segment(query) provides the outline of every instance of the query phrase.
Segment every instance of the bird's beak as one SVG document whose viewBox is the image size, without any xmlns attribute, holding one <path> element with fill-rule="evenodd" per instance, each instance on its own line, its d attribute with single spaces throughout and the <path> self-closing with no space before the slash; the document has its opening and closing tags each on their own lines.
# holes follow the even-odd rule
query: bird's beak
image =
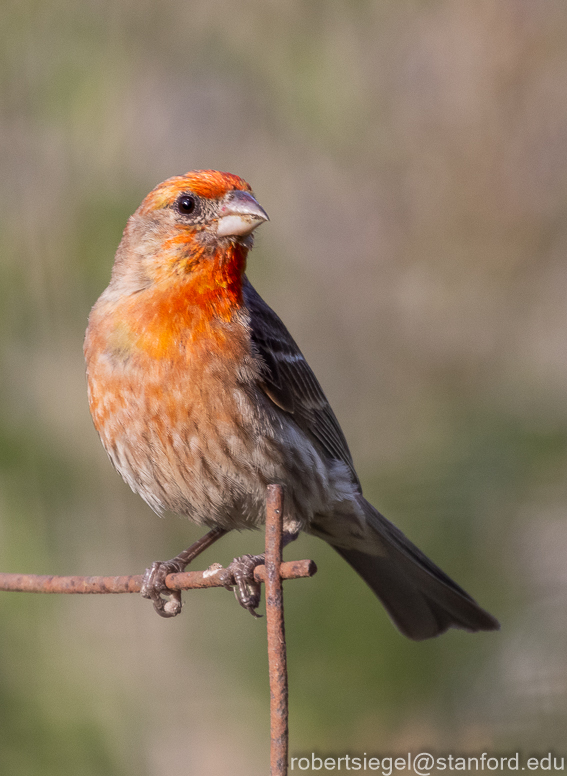
<svg viewBox="0 0 567 776">
<path fill-rule="evenodd" d="M 270 219 L 264 210 L 250 193 L 245 191 L 235 190 L 228 193 L 222 201 L 220 206 L 217 233 L 218 237 L 231 236 L 240 237 L 249 235 L 254 229 L 264 222 Z"/>
</svg>

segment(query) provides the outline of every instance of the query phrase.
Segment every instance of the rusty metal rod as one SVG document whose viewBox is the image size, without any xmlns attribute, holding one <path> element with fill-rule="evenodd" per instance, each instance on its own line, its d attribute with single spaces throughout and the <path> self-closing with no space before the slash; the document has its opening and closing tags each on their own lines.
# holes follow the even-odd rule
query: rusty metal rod
<svg viewBox="0 0 567 776">
<path fill-rule="evenodd" d="M 59 576 L 0 573 L 0 591 L 46 593 L 78 594 L 133 593 L 139 592 L 143 579 L 142 575 L 104 577 L 100 576 Z M 165 581 L 168 589 L 175 590 L 200 589 L 223 586 L 218 577 L 223 568 L 215 565 L 208 570 L 177 573 L 168 575 Z M 316 572 L 316 564 L 311 560 L 298 560 L 280 564 L 282 579 L 295 579 L 313 576 Z M 260 565 L 254 571 L 255 579 L 260 583 L 266 583 L 266 566 Z"/>
<path fill-rule="evenodd" d="M 269 485 L 267 490 L 265 567 L 266 571 L 266 608 L 270 693 L 271 746 L 270 753 L 271 776 L 288 776 L 288 686 L 283 601 L 282 573 L 283 569 L 282 556 L 283 543 L 282 539 L 283 523 L 283 490 L 281 486 Z"/>
</svg>

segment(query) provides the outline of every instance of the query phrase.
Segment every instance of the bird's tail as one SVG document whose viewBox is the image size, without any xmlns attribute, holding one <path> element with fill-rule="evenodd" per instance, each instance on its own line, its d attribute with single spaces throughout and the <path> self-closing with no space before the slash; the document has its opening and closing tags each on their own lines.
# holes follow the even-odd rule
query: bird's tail
<svg viewBox="0 0 567 776">
<path fill-rule="evenodd" d="M 406 538 L 404 534 L 385 518 L 360 495 L 358 503 L 364 517 L 333 517 L 311 527 L 311 531 L 332 545 L 365 581 L 382 602 L 393 622 L 404 635 L 415 640 L 422 640 L 439 635 L 452 626 L 473 632 L 499 629 L 499 622 L 476 603 L 471 597 Z"/>
</svg>

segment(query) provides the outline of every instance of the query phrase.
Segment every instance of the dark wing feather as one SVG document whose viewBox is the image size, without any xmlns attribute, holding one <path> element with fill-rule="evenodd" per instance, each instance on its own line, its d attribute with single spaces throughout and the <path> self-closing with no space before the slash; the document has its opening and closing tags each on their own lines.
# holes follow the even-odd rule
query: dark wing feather
<svg viewBox="0 0 567 776">
<path fill-rule="evenodd" d="M 283 410 L 293 415 L 299 426 L 316 441 L 330 459 L 343 461 L 349 468 L 355 481 L 359 483 L 345 436 L 318 381 L 298 347 L 281 320 L 263 300 L 246 278 L 243 289 L 244 300 L 249 311 L 252 341 L 257 353 L 263 359 L 263 389 L 273 402 Z"/>
</svg>

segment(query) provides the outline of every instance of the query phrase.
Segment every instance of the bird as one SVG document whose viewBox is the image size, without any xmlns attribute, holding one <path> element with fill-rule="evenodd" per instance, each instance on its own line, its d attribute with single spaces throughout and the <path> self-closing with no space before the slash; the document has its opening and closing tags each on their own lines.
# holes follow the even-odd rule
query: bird
<svg viewBox="0 0 567 776">
<path fill-rule="evenodd" d="M 128 220 L 115 257 L 110 283 L 91 310 L 84 343 L 90 412 L 109 459 L 128 485 L 157 513 L 174 512 L 210 529 L 202 541 L 170 561 L 157 561 L 146 571 L 142 593 L 163 617 L 175 616 L 181 609 L 180 594 L 168 601 L 165 575 L 182 569 L 195 555 L 229 531 L 260 528 L 264 520 L 267 484 L 279 484 L 285 489 L 284 545 L 303 531 L 326 541 L 368 583 L 401 633 L 416 641 L 436 636 L 453 627 L 472 632 L 497 630 L 499 623 L 365 499 L 344 433 L 315 375 L 282 321 L 255 290 L 245 274 L 247 255 L 252 246 L 255 229 L 270 220 L 246 181 L 235 175 L 214 170 L 196 170 L 169 178 L 155 187 Z M 254 613 L 259 599 L 251 572 L 261 556 L 244 556 L 230 565 L 227 583 L 232 582 L 243 606 Z"/>
</svg>

